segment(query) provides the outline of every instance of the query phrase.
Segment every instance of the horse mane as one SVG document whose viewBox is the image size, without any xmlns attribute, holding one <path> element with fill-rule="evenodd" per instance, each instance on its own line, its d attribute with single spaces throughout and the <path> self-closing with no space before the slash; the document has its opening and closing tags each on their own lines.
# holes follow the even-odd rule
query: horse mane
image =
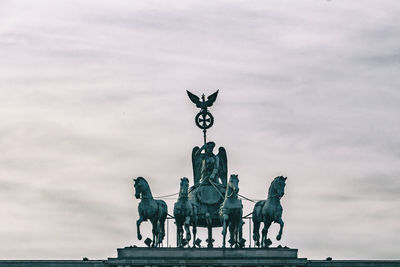
<svg viewBox="0 0 400 267">
<path fill-rule="evenodd" d="M 142 181 L 148 186 L 149 186 L 147 181 L 144 179 L 146 178 L 144 178 L 140 176 L 141 177 L 137 177 L 135 180 L 135 184 L 136 184 L 140 181 Z"/>
<path fill-rule="evenodd" d="M 232 190 L 231 186 L 229 185 L 231 182 L 232 178 L 237 180 L 238 182 L 239 180 L 238 175 L 236 174 L 231 174 L 226 186 L 226 188 L 225 199 L 231 197 L 233 193 Z"/>
<path fill-rule="evenodd" d="M 272 181 L 268 191 L 268 196 L 269 198 L 272 194 L 273 186 L 275 182 L 279 179 L 281 179 L 284 177 L 282 176 L 279 176 L 275 177 L 273 181 Z"/>
<path fill-rule="evenodd" d="M 268 190 L 268 198 L 272 195 L 273 185 L 276 180 L 276 177 L 271 183 Z"/>
</svg>

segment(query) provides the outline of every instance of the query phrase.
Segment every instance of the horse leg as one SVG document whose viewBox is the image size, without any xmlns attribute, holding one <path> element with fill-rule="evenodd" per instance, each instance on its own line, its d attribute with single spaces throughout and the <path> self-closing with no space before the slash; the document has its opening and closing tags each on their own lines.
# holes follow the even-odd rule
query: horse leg
<svg viewBox="0 0 400 267">
<path fill-rule="evenodd" d="M 190 227 L 189 229 L 190 223 L 190 218 L 191 217 L 187 216 L 184 224 L 186 235 L 186 241 L 188 242 L 188 246 L 190 246 L 189 243 L 190 239 L 191 241 Z"/>
<path fill-rule="evenodd" d="M 231 249 L 235 244 L 235 227 L 234 222 L 231 221 L 229 224 L 229 229 L 230 237 L 229 241 Z"/>
<path fill-rule="evenodd" d="M 182 240 L 183 238 L 183 229 L 182 224 L 177 222 L 177 247 L 184 247 L 182 246 L 183 240 Z"/>
<path fill-rule="evenodd" d="M 178 234 L 179 230 L 177 225 L 176 236 L 176 247 L 179 247 L 179 232 Z"/>
<path fill-rule="evenodd" d="M 165 235 L 165 220 L 160 220 L 159 223 L 159 241 L 158 241 L 160 245 L 162 243 Z"/>
<path fill-rule="evenodd" d="M 234 238 L 235 248 L 238 248 L 239 245 L 238 240 L 239 242 L 238 237 L 238 225 L 235 225 L 234 230 Z"/>
<path fill-rule="evenodd" d="M 157 220 L 153 220 L 152 222 L 151 220 L 152 225 L 152 229 L 153 239 L 152 247 L 157 247 L 158 245 L 157 239 L 158 235 L 158 229 Z"/>
<path fill-rule="evenodd" d="M 191 220 L 192 224 L 193 238 L 193 248 L 195 248 L 196 247 L 195 240 L 196 242 L 197 226 L 197 206 L 194 204 L 192 204 L 192 213 Z"/>
<path fill-rule="evenodd" d="M 245 223 L 243 219 L 241 219 L 239 229 L 239 247 L 241 248 L 245 247 L 245 239 L 243 239 L 243 226 Z"/>
<path fill-rule="evenodd" d="M 238 222 L 237 220 L 236 228 L 236 232 L 235 230 L 236 236 L 235 235 L 236 240 L 236 247 L 243 247 L 241 246 L 242 238 L 242 227 L 243 223 L 242 216 L 240 216 Z"/>
<path fill-rule="evenodd" d="M 279 218 L 278 222 L 280 225 L 280 229 L 278 234 L 276 238 L 278 241 L 281 239 L 283 229 L 284 225 L 284 223 L 282 219 L 283 218 Z"/>
<path fill-rule="evenodd" d="M 197 247 L 196 246 L 195 241 L 196 241 L 197 227 L 197 206 L 194 204 L 192 204 L 192 212 L 191 221 L 192 225 L 193 239 L 193 248 Z"/>
<path fill-rule="evenodd" d="M 259 243 L 260 236 L 259 232 L 260 224 L 262 224 L 258 221 L 255 221 L 253 218 L 253 239 L 255 243 L 256 246 L 259 247 L 260 247 L 260 241 Z"/>
<path fill-rule="evenodd" d="M 162 243 L 163 238 L 162 231 L 161 221 L 158 219 L 156 223 L 157 226 L 156 231 L 156 243 L 157 241 L 156 247 L 160 247 L 160 246 Z"/>
<path fill-rule="evenodd" d="M 197 227 L 197 223 L 194 219 L 192 223 L 193 224 L 192 228 L 193 234 L 193 248 L 197 247 L 196 246 L 195 243 L 196 239 Z"/>
<path fill-rule="evenodd" d="M 269 247 L 271 244 L 272 243 L 270 239 L 267 238 L 268 230 L 272 222 L 270 221 L 264 221 L 264 226 L 262 230 L 262 241 L 261 243 L 262 247 Z"/>
<path fill-rule="evenodd" d="M 209 248 L 213 248 L 213 241 L 214 241 L 212 237 L 212 220 L 210 215 L 207 211 L 206 215 L 206 219 L 207 223 L 208 232 L 207 247 Z"/>
<path fill-rule="evenodd" d="M 168 210 L 167 212 L 167 207 L 165 203 L 166 202 L 159 202 L 158 205 L 158 216 L 157 220 L 158 222 L 157 224 L 158 244 L 162 244 L 163 241 L 165 236 L 165 223 L 167 216 Z"/>
<path fill-rule="evenodd" d="M 243 248 L 245 246 L 245 242 L 242 235 L 243 227 L 243 226 L 245 223 L 243 219 L 242 220 L 243 216 L 243 212 L 241 209 L 238 223 L 238 243 L 240 248 Z"/>
<path fill-rule="evenodd" d="M 268 230 L 265 226 L 265 222 L 264 225 L 264 226 L 261 232 L 261 246 L 262 248 L 265 247 L 265 241 L 267 233 L 267 229 Z"/>
<path fill-rule="evenodd" d="M 137 236 L 138 240 L 141 240 L 142 238 L 142 236 L 140 232 L 140 224 L 145 220 L 141 217 L 140 216 L 136 223 L 137 225 Z"/>
<path fill-rule="evenodd" d="M 227 227 L 227 223 L 226 223 L 229 217 L 227 214 L 223 214 L 223 230 L 222 228 L 223 241 L 222 248 L 225 248 L 226 244 L 226 239 Z"/>
</svg>

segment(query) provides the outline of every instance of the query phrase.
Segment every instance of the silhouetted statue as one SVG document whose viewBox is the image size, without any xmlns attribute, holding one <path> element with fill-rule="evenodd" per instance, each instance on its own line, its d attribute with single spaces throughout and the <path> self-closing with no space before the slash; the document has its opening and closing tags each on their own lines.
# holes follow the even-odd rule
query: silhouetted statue
<svg viewBox="0 0 400 267">
<path fill-rule="evenodd" d="M 205 100 L 205 96 L 203 93 L 202 97 L 202 101 L 200 101 L 200 97 L 197 96 L 187 90 L 187 93 L 191 101 L 195 104 L 197 105 L 195 106 L 199 108 L 202 110 L 207 110 L 207 108 L 212 106 L 216 99 L 218 94 L 219 89 L 214 93 L 207 97 L 207 100 Z"/>
<path fill-rule="evenodd" d="M 227 158 L 225 149 L 222 147 L 219 148 L 219 152 L 216 156 L 213 152 L 215 146 L 215 142 L 209 142 L 200 147 L 194 147 L 192 151 L 192 160 L 193 168 L 194 184 L 203 183 L 208 180 L 214 183 L 219 183 L 219 179 L 223 185 L 226 186 L 227 180 Z"/>
<path fill-rule="evenodd" d="M 227 228 L 229 228 L 230 236 L 229 242 L 231 249 L 233 246 L 238 247 L 244 247 L 244 240 L 242 237 L 242 230 L 243 222 L 242 218 L 243 210 L 243 206 L 241 201 L 238 197 L 239 188 L 238 186 L 239 182 L 238 175 L 232 174 L 227 185 L 225 197 L 224 201 L 220 208 L 220 214 L 223 225 L 222 236 L 223 234 L 223 242 L 222 247 L 225 248 L 226 240 Z"/>
<path fill-rule="evenodd" d="M 139 219 L 137 221 L 137 237 L 140 241 L 142 238 L 140 231 L 140 224 L 144 221 L 150 220 L 152 227 L 153 240 L 152 241 L 152 247 L 158 247 L 162 242 L 165 235 L 165 221 L 167 216 L 168 210 L 166 203 L 162 200 L 154 200 L 150 188 L 146 180 L 142 177 L 134 178 L 135 197 L 138 199 L 142 199 L 138 206 Z"/>
<path fill-rule="evenodd" d="M 225 149 L 220 147 L 217 156 L 212 152 L 215 146 L 215 142 L 207 142 L 207 130 L 214 124 L 214 117 L 208 110 L 216 100 L 218 94 L 218 90 L 206 98 L 204 94 L 201 95 L 201 98 L 187 91 L 189 98 L 200 110 L 195 117 L 195 123 L 203 132 L 204 145 L 200 148 L 196 146 L 192 151 L 193 177 L 194 183 L 189 192 L 189 199 L 193 201 L 198 207 L 197 220 L 197 226 L 202 227 L 207 227 L 208 231 L 207 246 L 209 248 L 213 247 L 212 228 L 222 226 L 219 213 L 220 207 L 224 199 L 223 195 L 226 191 L 227 177 L 227 158 Z"/>
<path fill-rule="evenodd" d="M 269 188 L 268 192 L 268 196 L 267 200 L 262 200 L 257 202 L 254 207 L 253 212 L 252 218 L 253 222 L 253 239 L 255 242 L 256 246 L 260 247 L 259 237 L 260 239 L 259 230 L 261 222 L 263 222 L 264 226 L 262 230 L 262 234 L 261 247 L 267 247 L 272 244 L 271 240 L 267 238 L 268 230 L 272 222 L 279 223 L 280 225 L 280 229 L 276 239 L 280 241 L 284 224 L 284 223 L 281 217 L 283 210 L 280 201 L 284 194 L 284 190 L 286 183 L 287 177 L 279 176 L 274 179 Z"/>
<path fill-rule="evenodd" d="M 189 181 L 187 177 L 182 177 L 180 184 L 180 188 L 178 201 L 174 205 L 174 209 L 173 214 L 174 212 L 175 221 L 177 229 L 177 247 L 183 247 L 191 240 L 190 227 L 188 226 L 192 225 L 193 233 L 193 247 L 195 247 L 196 234 L 197 230 L 197 208 L 196 204 L 189 200 L 188 197 Z M 183 238 L 183 225 L 186 233 L 186 239 Z"/>
<path fill-rule="evenodd" d="M 191 101 L 200 109 L 199 113 L 195 116 L 195 122 L 198 127 L 203 130 L 203 133 L 204 143 L 206 143 L 206 131 L 212 126 L 214 122 L 214 118 L 212 114 L 208 111 L 208 107 L 212 106 L 216 99 L 218 94 L 218 89 L 216 92 L 207 97 L 207 100 L 205 100 L 205 96 L 203 93 L 200 101 L 200 97 L 199 97 L 188 91 L 187 92 L 188 95 Z"/>
</svg>

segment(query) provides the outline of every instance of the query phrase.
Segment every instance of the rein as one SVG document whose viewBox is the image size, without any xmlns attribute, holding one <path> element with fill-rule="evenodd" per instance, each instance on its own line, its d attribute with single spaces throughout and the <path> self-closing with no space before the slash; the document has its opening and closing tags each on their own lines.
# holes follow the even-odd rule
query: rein
<svg viewBox="0 0 400 267">
<path fill-rule="evenodd" d="M 187 186 L 186 188 L 183 188 L 182 183 L 181 183 L 179 192 L 178 193 L 178 199 L 188 199 L 189 193 L 189 189 L 188 191 L 189 187 Z M 182 189 L 186 189 L 184 190 Z"/>
<path fill-rule="evenodd" d="M 142 193 L 140 199 L 155 199 L 152 197 L 144 197 Z"/>
<path fill-rule="evenodd" d="M 230 184 L 232 183 L 228 183 L 228 188 L 232 188 L 232 189 L 231 193 L 225 198 L 230 198 L 234 195 L 235 191 L 235 188 Z"/>
<path fill-rule="evenodd" d="M 225 198 L 221 193 L 215 184 L 210 180 L 209 180 L 212 186 L 214 186 L 214 187 L 219 194 L 222 198 Z"/>
</svg>

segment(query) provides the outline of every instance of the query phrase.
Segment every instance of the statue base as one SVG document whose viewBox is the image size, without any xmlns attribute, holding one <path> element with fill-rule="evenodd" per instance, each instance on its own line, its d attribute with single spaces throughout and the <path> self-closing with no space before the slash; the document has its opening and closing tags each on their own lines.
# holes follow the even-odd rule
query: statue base
<svg viewBox="0 0 400 267">
<path fill-rule="evenodd" d="M 215 248 L 210 249 L 204 248 L 154 248 L 134 247 L 118 248 L 118 258 L 109 258 L 107 262 L 108 266 L 136 266 L 140 267 L 161 266 L 174 266 L 178 267 L 187 266 L 194 266 L 198 267 L 203 266 L 207 267 L 214 266 L 233 266 L 237 267 L 242 266 L 250 267 L 275 266 L 289 267 L 304 266 L 308 263 L 306 258 L 297 258 L 298 250 L 286 248 L 264 248 L 266 249 L 254 248 L 231 249 Z"/>
</svg>

